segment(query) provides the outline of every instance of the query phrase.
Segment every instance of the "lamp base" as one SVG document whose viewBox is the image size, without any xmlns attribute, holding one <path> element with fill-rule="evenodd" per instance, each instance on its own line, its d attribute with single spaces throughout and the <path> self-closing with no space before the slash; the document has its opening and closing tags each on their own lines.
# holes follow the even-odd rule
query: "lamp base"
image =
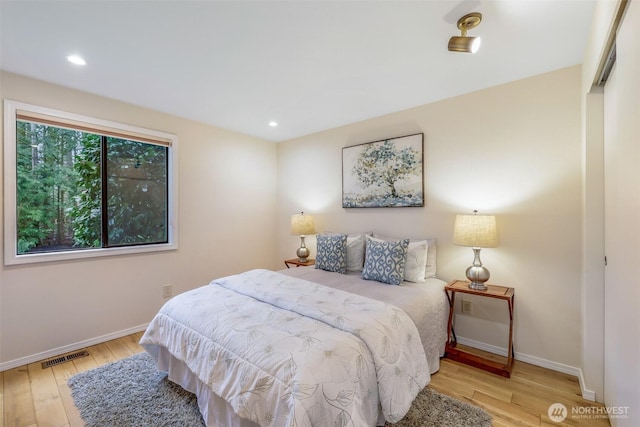
<svg viewBox="0 0 640 427">
<path fill-rule="evenodd" d="M 480 260 L 480 248 L 473 248 L 474 254 L 474 260 L 473 265 L 467 268 L 466 273 L 466 277 L 470 282 L 468 286 L 470 289 L 479 290 L 486 290 L 488 289 L 485 283 L 490 277 L 490 273 L 488 269 L 483 266 Z"/>
<path fill-rule="evenodd" d="M 468 286 L 471 289 L 475 290 L 479 290 L 483 291 L 488 289 L 488 288 L 484 283 L 480 282 L 470 282 Z"/>
<path fill-rule="evenodd" d="M 468 285 L 470 289 L 479 290 L 487 290 L 485 283 L 489 279 L 490 275 L 489 271 L 485 267 L 481 266 L 470 266 L 466 271 L 466 278 L 470 281 L 469 285 Z"/>
<path fill-rule="evenodd" d="M 296 255 L 298 256 L 298 261 L 302 263 L 307 262 L 310 255 L 310 250 L 304 246 L 302 246 L 297 249 Z"/>
</svg>

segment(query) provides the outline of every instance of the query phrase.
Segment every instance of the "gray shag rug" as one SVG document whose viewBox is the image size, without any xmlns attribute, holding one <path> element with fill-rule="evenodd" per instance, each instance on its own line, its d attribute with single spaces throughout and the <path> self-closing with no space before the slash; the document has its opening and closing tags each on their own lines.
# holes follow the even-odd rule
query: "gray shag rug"
<svg viewBox="0 0 640 427">
<path fill-rule="evenodd" d="M 168 380 L 165 372 L 158 371 L 152 358 L 147 353 L 140 353 L 125 359 L 73 376 L 68 382 L 76 405 L 87 427 L 203 427 L 204 423 L 199 411 L 195 396 Z M 491 417 L 484 410 L 441 394 L 426 387 L 417 397 L 405 418 L 396 424 L 387 423 L 384 427 L 491 427 Z"/>
</svg>

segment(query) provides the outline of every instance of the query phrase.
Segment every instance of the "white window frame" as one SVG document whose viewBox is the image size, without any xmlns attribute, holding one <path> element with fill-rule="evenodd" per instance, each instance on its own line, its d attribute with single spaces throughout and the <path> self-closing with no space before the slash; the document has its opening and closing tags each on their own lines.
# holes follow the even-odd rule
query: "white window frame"
<svg viewBox="0 0 640 427">
<path fill-rule="evenodd" d="M 174 250 L 178 250 L 178 139 L 176 135 L 57 110 L 53 109 L 5 99 L 4 104 L 4 265 L 11 265 L 59 261 L 117 255 L 143 253 Z M 168 145 L 168 239 L 167 243 L 120 247 L 98 248 L 41 253 L 25 254 L 17 255 L 17 183 L 16 179 L 17 171 L 17 157 L 16 123 L 18 110 L 59 118 L 63 121 L 86 123 L 88 127 L 105 128 L 121 131 L 126 134 L 135 135 L 146 135 L 152 139 L 167 141 Z"/>
</svg>

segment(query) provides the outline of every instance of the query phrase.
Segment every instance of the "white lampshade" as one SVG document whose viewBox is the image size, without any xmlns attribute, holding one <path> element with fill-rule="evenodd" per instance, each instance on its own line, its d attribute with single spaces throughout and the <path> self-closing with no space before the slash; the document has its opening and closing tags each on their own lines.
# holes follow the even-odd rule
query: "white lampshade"
<svg viewBox="0 0 640 427">
<path fill-rule="evenodd" d="M 311 235 L 315 233 L 315 229 L 314 220 L 312 216 L 306 215 L 302 212 L 299 214 L 295 214 L 291 216 L 291 221 L 290 234 L 303 236 L 304 235 Z"/>
<path fill-rule="evenodd" d="M 457 215 L 454 227 L 454 244 L 464 246 L 480 248 L 489 248 L 496 247 L 498 242 L 497 235 L 495 216 L 489 215 Z"/>
</svg>

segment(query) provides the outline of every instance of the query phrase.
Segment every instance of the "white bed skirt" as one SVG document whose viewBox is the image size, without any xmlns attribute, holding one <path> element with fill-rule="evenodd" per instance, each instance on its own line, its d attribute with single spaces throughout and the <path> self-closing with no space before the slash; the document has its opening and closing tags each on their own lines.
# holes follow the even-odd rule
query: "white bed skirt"
<svg viewBox="0 0 640 427">
<path fill-rule="evenodd" d="M 168 379 L 179 385 L 184 389 L 196 395 L 199 408 L 205 422 L 208 427 L 227 427 L 231 426 L 238 427 L 259 427 L 257 423 L 240 418 L 226 401 L 219 397 L 214 393 L 201 381 L 197 377 L 183 362 L 172 356 L 166 348 L 162 347 L 156 347 L 152 351 L 148 350 L 151 355 L 156 359 L 159 370 L 168 372 Z"/>
<path fill-rule="evenodd" d="M 231 406 L 223 399 L 218 396 L 213 392 L 201 381 L 197 377 L 183 362 L 171 355 L 167 349 L 163 347 L 154 347 L 146 349 L 157 362 L 157 366 L 159 370 L 168 372 L 168 379 L 179 385 L 184 389 L 196 395 L 199 408 L 207 427 L 260 427 L 255 422 L 241 418 L 236 414 Z M 380 413 L 377 425 L 383 427 L 385 423 L 384 416 Z"/>
</svg>

